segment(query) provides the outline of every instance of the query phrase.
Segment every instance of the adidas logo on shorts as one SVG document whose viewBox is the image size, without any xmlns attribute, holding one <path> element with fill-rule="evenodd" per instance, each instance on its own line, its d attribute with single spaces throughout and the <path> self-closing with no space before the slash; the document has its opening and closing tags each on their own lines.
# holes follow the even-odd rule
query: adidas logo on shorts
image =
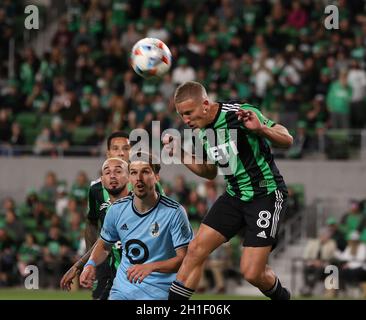
<svg viewBox="0 0 366 320">
<path fill-rule="evenodd" d="M 263 231 L 259 233 L 258 232 L 257 237 L 265 238 L 266 240 L 267 237 L 265 233 L 265 231 Z"/>
</svg>

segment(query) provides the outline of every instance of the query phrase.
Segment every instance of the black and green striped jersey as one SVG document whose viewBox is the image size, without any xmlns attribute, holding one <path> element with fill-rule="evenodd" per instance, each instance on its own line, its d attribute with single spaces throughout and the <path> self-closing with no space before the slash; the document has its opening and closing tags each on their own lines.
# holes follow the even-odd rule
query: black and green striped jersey
<svg viewBox="0 0 366 320">
<path fill-rule="evenodd" d="M 259 136 L 244 127 L 242 120 L 238 120 L 236 112 L 239 108 L 246 110 L 250 110 L 256 113 L 261 123 L 269 127 L 275 126 L 274 122 L 268 119 L 256 108 L 250 104 L 234 103 L 220 103 L 217 114 L 213 122 L 206 127 L 201 129 L 198 135 L 204 150 L 209 160 L 217 165 L 219 174 L 224 175 L 227 185 L 226 190 L 228 194 L 239 198 L 244 201 L 248 201 L 268 195 L 278 189 L 287 194 L 287 189 L 283 178 L 276 165 L 268 143 L 265 138 Z"/>
<path fill-rule="evenodd" d="M 103 225 L 106 213 L 111 204 L 110 198 L 108 192 L 103 186 L 100 179 L 99 179 L 92 182 L 89 189 L 88 196 L 88 208 L 87 219 L 94 221 L 99 221 L 101 226 Z M 117 242 L 112 248 L 109 263 L 117 269 L 121 261 L 122 254 L 121 249 L 120 243 Z"/>
</svg>

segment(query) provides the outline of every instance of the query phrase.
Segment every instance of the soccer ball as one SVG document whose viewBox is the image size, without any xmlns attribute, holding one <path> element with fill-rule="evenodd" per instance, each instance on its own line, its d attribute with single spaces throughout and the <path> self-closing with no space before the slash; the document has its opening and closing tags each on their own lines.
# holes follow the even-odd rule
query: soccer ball
<svg viewBox="0 0 366 320">
<path fill-rule="evenodd" d="M 165 73 L 167 73 L 171 66 L 171 53 L 169 49 L 164 42 L 158 39 L 154 38 L 144 38 L 136 43 L 133 47 L 131 53 L 131 63 L 132 67 L 136 73 L 146 79 L 162 77 Z"/>
</svg>

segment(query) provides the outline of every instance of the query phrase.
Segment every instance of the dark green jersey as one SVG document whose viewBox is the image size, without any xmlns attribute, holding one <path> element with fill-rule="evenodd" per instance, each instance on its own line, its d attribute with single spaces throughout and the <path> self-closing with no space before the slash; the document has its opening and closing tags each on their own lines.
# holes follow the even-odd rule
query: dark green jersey
<svg viewBox="0 0 366 320">
<path fill-rule="evenodd" d="M 248 201 L 268 195 L 278 189 L 286 193 L 287 191 L 283 178 L 275 164 L 270 148 L 266 140 L 245 128 L 241 119 L 239 122 L 236 112 L 239 108 L 252 111 L 256 113 L 261 123 L 269 127 L 275 126 L 274 122 L 266 118 L 258 109 L 253 106 L 248 104 L 232 103 L 219 103 L 219 109 L 215 119 L 209 126 L 200 130 L 199 134 L 199 138 L 203 146 L 208 159 L 217 165 L 219 170 L 219 174 L 223 174 L 227 183 L 226 191 L 232 196 L 238 197 L 244 201 Z"/>
<path fill-rule="evenodd" d="M 104 220 L 107 210 L 111 204 L 109 194 L 103 186 L 100 179 L 92 182 L 89 189 L 88 196 L 88 208 L 87 219 L 94 221 L 100 221 L 100 226 L 103 226 Z M 120 263 L 122 254 L 121 249 L 120 243 L 118 241 L 112 248 L 110 259 L 110 264 L 114 266 L 117 269 Z"/>
</svg>

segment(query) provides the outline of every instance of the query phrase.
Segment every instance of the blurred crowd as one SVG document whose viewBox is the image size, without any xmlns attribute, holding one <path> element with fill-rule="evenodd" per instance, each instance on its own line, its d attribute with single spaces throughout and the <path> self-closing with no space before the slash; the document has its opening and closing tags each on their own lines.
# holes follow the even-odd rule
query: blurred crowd
<svg viewBox="0 0 366 320">
<path fill-rule="evenodd" d="M 328 129 L 364 128 L 366 123 L 366 75 L 365 66 L 366 18 L 365 3 L 361 0 L 344 0 L 332 1 L 339 8 L 339 29 L 326 30 L 324 9 L 329 1 L 299 0 L 275 0 L 271 1 L 241 0 L 172 1 L 164 0 L 69 0 L 65 14 L 60 16 L 57 30 L 52 39 L 49 50 L 39 57 L 29 45 L 16 46 L 15 75 L 9 78 L 7 46 L 15 31 L 14 22 L 18 6 L 13 1 L 5 0 L 0 3 L 0 154 L 20 154 L 14 146 L 31 145 L 30 153 L 49 155 L 73 154 L 72 147 L 76 145 L 91 146 L 91 151 L 85 154 L 94 154 L 108 132 L 121 129 L 127 131 L 142 127 L 150 132 L 152 119 L 160 121 L 162 131 L 167 128 L 183 129 L 170 100 L 177 85 L 188 80 L 197 80 L 207 87 L 211 98 L 215 100 L 241 100 L 259 106 L 267 116 L 287 126 L 296 137 L 294 147 L 287 156 L 297 158 L 308 152 L 327 149 L 324 135 Z M 136 41 L 146 36 L 161 38 L 169 47 L 173 56 L 173 65 L 170 73 L 160 80 L 145 80 L 135 75 L 128 63 L 131 48 Z"/>
<path fill-rule="evenodd" d="M 27 192 L 24 202 L 16 203 L 12 197 L 1 199 L 0 218 L 0 287 L 24 285 L 24 278 L 28 275 L 26 267 L 30 265 L 36 265 L 39 269 L 39 286 L 43 288 L 57 288 L 62 275 L 85 253 L 84 233 L 87 209 L 87 202 L 90 180 L 86 173 L 82 171 L 78 173 L 70 187 L 53 172 L 49 171 L 45 175 L 42 187 L 38 190 L 32 189 Z M 176 176 L 174 181 L 169 182 L 161 181 L 165 194 L 179 201 L 185 208 L 194 231 L 198 230 L 201 220 L 223 190 L 224 186 L 216 184 L 213 180 L 196 184 L 187 182 L 183 176 Z M 242 277 L 239 271 L 242 237 L 237 235 L 229 242 L 215 251 L 208 259 L 205 270 L 205 275 L 201 282 L 199 292 L 209 290 L 218 293 L 223 293 L 230 287 L 229 278 L 237 284 L 241 282 Z M 289 219 L 301 209 L 296 194 L 290 192 L 289 197 L 290 209 L 285 220 Z"/>
<path fill-rule="evenodd" d="M 357 288 L 361 289 L 362 295 L 366 299 L 366 199 L 362 200 L 351 200 L 349 209 L 339 220 L 334 217 L 329 216 L 326 221 L 326 226 L 319 231 L 317 239 L 309 239 L 306 245 L 305 250 L 303 255 L 304 261 L 303 275 L 304 279 L 304 286 L 301 291 L 303 295 L 308 296 L 313 294 L 318 283 L 324 280 L 329 275 L 329 271 L 326 272 L 326 267 L 332 265 L 337 267 L 339 277 L 338 288 L 326 288 L 324 294 L 328 297 L 334 297 L 339 294 L 339 290 L 346 292 L 351 288 Z M 333 285 L 337 284 L 333 282 Z"/>
</svg>

